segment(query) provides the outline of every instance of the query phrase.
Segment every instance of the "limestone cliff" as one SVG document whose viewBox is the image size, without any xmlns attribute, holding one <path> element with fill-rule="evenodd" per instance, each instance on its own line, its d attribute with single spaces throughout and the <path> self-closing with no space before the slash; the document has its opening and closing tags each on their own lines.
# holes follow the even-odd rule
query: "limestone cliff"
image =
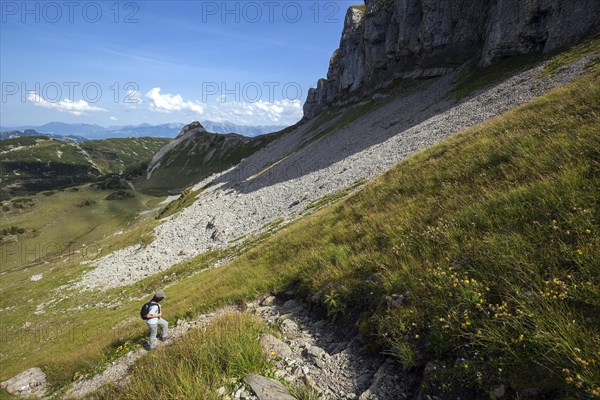
<svg viewBox="0 0 600 400">
<path fill-rule="evenodd" d="M 452 70 L 466 61 L 475 58 L 480 67 L 488 66 L 501 59 L 512 56 L 537 52 L 547 52 L 569 44 L 600 28 L 600 1 L 596 0 L 374 0 L 365 0 L 365 5 L 351 7 L 347 13 L 339 49 L 334 52 L 330 62 L 327 78 L 319 80 L 317 88 L 310 90 L 304 108 L 304 116 L 311 119 L 328 106 L 338 106 L 352 102 L 388 85 L 392 80 L 400 78 L 420 78 L 440 76 Z"/>
</svg>

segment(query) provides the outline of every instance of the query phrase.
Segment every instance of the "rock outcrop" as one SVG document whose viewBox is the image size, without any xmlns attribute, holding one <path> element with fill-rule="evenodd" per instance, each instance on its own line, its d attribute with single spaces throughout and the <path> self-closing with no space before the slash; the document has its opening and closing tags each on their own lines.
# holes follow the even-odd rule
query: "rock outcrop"
<svg viewBox="0 0 600 400">
<path fill-rule="evenodd" d="M 294 398 L 281 383 L 272 379 L 261 376 L 259 375 L 251 374 L 244 377 L 244 382 L 251 388 L 258 398 L 260 400 L 295 400 L 295 396 Z"/>
<path fill-rule="evenodd" d="M 171 194 L 178 193 L 187 187 L 213 174 L 218 173 L 231 167 L 278 137 L 278 133 L 249 137 L 236 134 L 219 134 L 208 132 L 200 122 L 195 121 L 185 126 L 174 140 L 163 147 L 157 152 L 149 163 L 145 175 L 142 179 L 135 182 L 136 189 L 141 192 L 155 194 Z"/>
<path fill-rule="evenodd" d="M 339 49 L 335 51 L 331 59 L 327 79 L 320 79 L 316 89 L 310 89 L 304 108 L 305 118 L 313 118 L 328 106 L 340 106 L 354 102 L 388 85 L 395 79 L 436 77 L 446 74 L 470 59 L 476 59 L 480 67 L 488 66 L 499 60 L 512 56 L 540 52 L 548 52 L 572 43 L 600 29 L 600 2 L 596 0 L 452 0 L 365 0 L 365 6 L 352 6 L 347 13 Z"/>
<path fill-rule="evenodd" d="M 32 368 L 4 382 L 0 383 L 0 387 L 4 388 L 8 392 L 13 395 L 18 397 L 39 398 L 43 397 L 45 395 L 47 383 L 46 382 L 46 374 L 39 368 Z"/>
</svg>

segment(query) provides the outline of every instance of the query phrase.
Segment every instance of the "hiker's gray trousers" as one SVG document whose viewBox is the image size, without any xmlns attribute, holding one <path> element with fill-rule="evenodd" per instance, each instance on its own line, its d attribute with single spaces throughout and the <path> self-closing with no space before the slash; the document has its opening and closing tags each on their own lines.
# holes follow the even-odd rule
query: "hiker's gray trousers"
<svg viewBox="0 0 600 400">
<path fill-rule="evenodd" d="M 157 323 L 152 323 L 146 322 L 149 329 L 149 346 L 154 349 L 156 342 L 158 327 L 159 325 L 161 328 L 161 333 L 160 338 L 164 340 L 168 334 L 168 322 L 160 317 Z"/>
</svg>

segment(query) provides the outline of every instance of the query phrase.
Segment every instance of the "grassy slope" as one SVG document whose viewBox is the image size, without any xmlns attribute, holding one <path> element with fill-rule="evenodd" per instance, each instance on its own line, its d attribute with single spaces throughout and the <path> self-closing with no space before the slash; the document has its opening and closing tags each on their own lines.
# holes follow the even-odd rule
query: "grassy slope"
<svg viewBox="0 0 600 400">
<path fill-rule="evenodd" d="M 103 173 L 120 173 L 124 172 L 126 168 L 151 158 L 158 150 L 171 141 L 171 139 L 143 137 L 141 138 L 118 138 L 83 142 L 80 145 L 90 156 L 101 169 Z"/>
<path fill-rule="evenodd" d="M 165 310 L 172 319 L 201 312 L 217 305 L 294 285 L 307 297 L 318 291 L 324 292 L 324 305 L 333 317 L 349 312 L 362 313 L 364 334 L 394 351 L 406 365 L 421 364 L 432 356 L 446 361 L 449 369 L 442 381 L 487 387 L 503 380 L 518 388 L 522 377 L 559 391 L 591 395 L 598 378 L 599 346 L 598 311 L 600 300 L 597 278 L 600 238 L 598 124 L 600 91 L 597 73 L 411 157 L 351 199 L 300 221 L 226 266 L 194 276 L 172 286 Z M 75 372 L 97 364 L 100 353 L 109 359 L 122 352 L 119 338 L 138 339 L 144 332 L 143 324 L 136 317 L 140 301 L 127 300 L 127 296 L 150 292 L 155 286 L 164 284 L 167 275 L 148 279 L 123 291 L 75 296 L 60 307 L 102 300 L 122 299 L 121 305 L 98 313 L 83 312 L 38 316 L 39 323 L 73 327 L 74 334 L 39 340 L 39 329 L 2 344 L 2 380 L 30 366 L 43 365 L 54 383 L 62 383 Z M 410 292 L 408 304 L 391 310 L 381 307 L 384 294 Z M 33 306 L 44 299 L 42 285 L 46 280 L 30 285 L 25 277 L 13 303 L 28 291 L 36 295 Z M 208 255 L 174 268 L 176 272 L 203 268 L 214 255 Z M 13 313 L 4 312 L 20 324 L 32 313 L 30 304 Z"/>
<path fill-rule="evenodd" d="M 51 195 L 40 194 L 26 197 L 28 203 L 21 209 L 12 207 L 9 211 L 0 211 L 0 229 L 13 226 L 24 228 L 26 233 L 16 236 L 4 237 L 0 243 L 2 247 L 2 262 L 0 266 L 0 272 L 26 269 L 30 263 L 38 263 L 45 259 L 51 259 L 57 254 L 79 250 L 82 245 L 93 246 L 95 250 L 87 249 L 86 253 L 93 254 L 98 248 L 97 244 L 106 236 L 122 229 L 135 220 L 138 212 L 147 208 L 159 200 L 142 195 L 119 201 L 109 201 L 104 199 L 113 191 L 97 190 L 85 186 L 55 192 Z M 17 199 L 4 204 L 14 204 Z M 3 278 L 3 282 L 9 278 Z"/>
<path fill-rule="evenodd" d="M 24 137 L 2 140 L 0 144 L 1 161 L 0 166 L 0 178 L 2 182 L 0 190 L 0 198 L 11 196 L 11 191 L 7 186 L 16 184 L 23 186 L 23 190 L 16 190 L 16 194 L 67 186 L 91 180 L 100 174 L 93 166 L 85 155 L 80 150 L 77 145 L 70 142 L 49 139 L 43 137 Z"/>
<path fill-rule="evenodd" d="M 162 147 L 168 143 L 171 139 L 151 138 L 134 138 L 110 139 L 84 142 L 79 145 L 71 142 L 56 140 L 51 140 L 46 137 L 22 137 L 4 140 L 0 141 L 0 151 L 2 159 L 0 163 L 0 180 L 1 178 L 0 198 L 5 198 L 78 184 L 92 181 L 102 174 L 110 174 L 121 173 L 127 168 L 149 159 Z M 18 184 L 22 189 L 10 190 L 8 186 Z"/>
<path fill-rule="evenodd" d="M 432 387 L 439 383 L 445 397 L 468 390 L 476 397 L 503 381 L 518 389 L 528 386 L 540 387 L 557 393 L 588 396 L 598 392 L 600 353 L 600 292 L 598 285 L 600 233 L 600 152 L 600 87 L 597 73 L 515 110 L 456 136 L 405 161 L 352 198 L 297 223 L 226 266 L 176 284 L 169 308 L 176 312 L 189 304 L 222 302 L 292 285 L 308 297 L 320 290 L 324 306 L 333 318 L 350 312 L 360 314 L 363 333 L 397 355 L 407 368 L 436 358 L 446 365 L 429 383 Z M 406 304 L 388 310 L 383 304 L 385 294 L 409 292 Z"/>
<path fill-rule="evenodd" d="M 230 379 L 234 377 L 240 379 L 249 373 L 268 374 L 271 366 L 262 353 L 257 337 L 262 333 L 270 332 L 264 321 L 257 317 L 247 314 L 232 314 L 220 318 L 205 329 L 194 330 L 183 340 L 179 341 L 169 348 L 160 348 L 137 363 L 132 374 L 132 381 L 126 390 L 109 390 L 98 398 L 103 399 L 130 399 L 153 398 L 180 399 L 218 400 L 223 397 L 215 392 L 219 387 L 226 386 L 230 392 L 234 389 Z"/>
<path fill-rule="evenodd" d="M 56 192 L 50 196 L 42 194 L 27 197 L 22 208 L 10 207 L 9 211 L 0 211 L 0 228 L 14 226 L 26 229 L 23 234 L 2 237 L 0 243 L 0 312 L 1 334 L 0 353 L 2 379 L 17 372 L 23 363 L 33 359 L 35 363 L 42 363 L 39 358 L 46 358 L 49 354 L 76 351 L 77 341 L 73 338 L 87 334 L 82 319 L 89 312 L 78 308 L 89 304 L 102 303 L 102 297 L 80 296 L 74 299 L 69 299 L 71 291 L 55 289 L 78 276 L 90 266 L 79 264 L 98 253 L 104 254 L 148 239 L 155 225 L 154 214 L 138 215 L 140 211 L 156 208 L 161 200 L 138 194 L 133 198 L 117 201 L 104 200 L 111 191 L 93 189 L 87 186 Z M 35 314 L 38 305 L 47 303 L 51 297 L 58 297 L 58 304 L 48 304 L 46 314 Z M 35 274 L 43 274 L 43 278 L 35 283 L 29 279 Z M 116 233 L 122 230 L 128 230 L 127 236 Z M 114 323 L 103 325 L 109 329 Z M 83 341 L 87 341 L 86 336 L 81 336 Z M 54 348 L 55 341 L 61 342 Z M 46 353 L 38 349 L 48 349 Z"/>
</svg>

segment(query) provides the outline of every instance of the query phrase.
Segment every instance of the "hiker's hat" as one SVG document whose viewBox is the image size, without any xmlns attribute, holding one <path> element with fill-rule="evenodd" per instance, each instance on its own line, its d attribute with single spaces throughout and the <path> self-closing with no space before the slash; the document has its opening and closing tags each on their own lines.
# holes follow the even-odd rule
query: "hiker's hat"
<svg viewBox="0 0 600 400">
<path fill-rule="evenodd" d="M 166 297 L 164 291 L 160 290 L 159 290 L 155 293 L 154 297 L 157 298 L 164 299 Z"/>
</svg>

